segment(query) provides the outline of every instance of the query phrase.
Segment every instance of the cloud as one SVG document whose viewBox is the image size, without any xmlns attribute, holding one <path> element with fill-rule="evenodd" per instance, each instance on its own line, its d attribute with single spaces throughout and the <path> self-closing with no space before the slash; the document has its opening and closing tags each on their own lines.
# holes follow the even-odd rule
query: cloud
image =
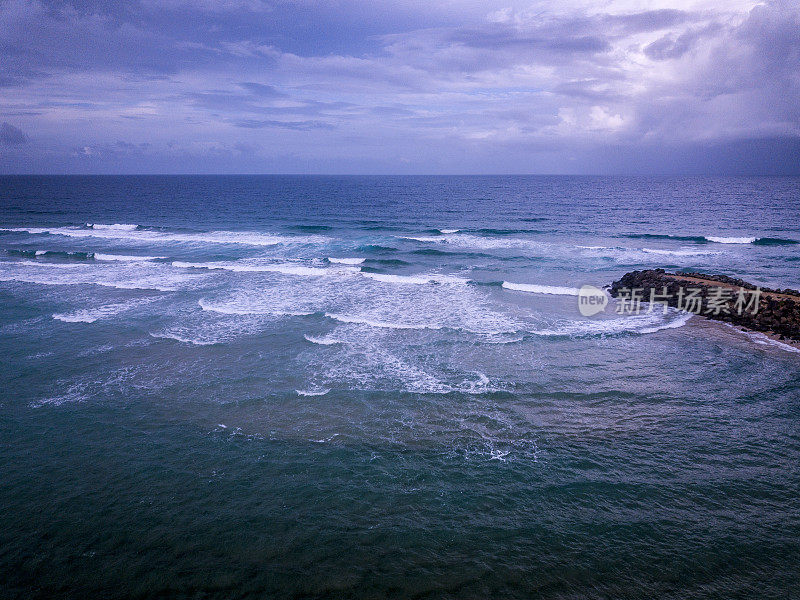
<svg viewBox="0 0 800 600">
<path fill-rule="evenodd" d="M 17 145 L 26 143 L 28 140 L 26 135 L 19 129 L 4 121 L 0 126 L 0 143 L 7 145 Z"/>
<path fill-rule="evenodd" d="M 249 91 L 256 96 L 276 98 L 277 97 L 285 97 L 285 95 L 273 86 L 260 83 L 250 82 L 241 82 L 239 85 L 243 88 Z"/>
<path fill-rule="evenodd" d="M 723 5 L 709 0 L 566 0 L 558 5 L 540 0 L 455 0 L 445 3 L 340 0 L 330 4 L 305 0 L 180 0 L 123 4 L 104 0 L 88 3 L 71 0 L 0 0 L 1 114 L 14 116 L 15 126 L 3 124 L 2 140 L 26 138 L 16 126 L 35 136 L 36 145 L 17 142 L 13 160 L 56 165 L 58 156 L 95 161 L 99 168 L 122 168 L 123 161 L 150 160 L 162 169 L 190 168 L 193 160 L 216 153 L 250 171 L 262 163 L 297 171 L 314 164 L 386 171 L 403 162 L 404 168 L 456 171 L 488 168 L 609 169 L 614 156 L 627 168 L 636 159 L 652 168 L 660 151 L 670 165 L 682 149 L 708 148 L 739 171 L 743 147 L 768 156 L 792 149 L 800 131 L 800 8 L 787 0 L 733 0 Z M 22 170 L 27 165 L 4 162 L 0 169 Z M 281 162 L 271 162 L 276 146 L 282 148 Z"/>
<path fill-rule="evenodd" d="M 300 131 L 316 129 L 333 129 L 334 125 L 319 121 L 291 121 L 261 120 L 243 119 L 234 121 L 233 124 L 238 127 L 250 129 L 275 128 L 282 128 Z"/>
</svg>

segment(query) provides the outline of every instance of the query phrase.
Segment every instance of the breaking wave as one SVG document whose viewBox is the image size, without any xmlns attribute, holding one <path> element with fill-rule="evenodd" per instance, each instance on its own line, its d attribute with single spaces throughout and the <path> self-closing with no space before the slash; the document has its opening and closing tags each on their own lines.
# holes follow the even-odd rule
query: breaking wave
<svg viewBox="0 0 800 600">
<path fill-rule="evenodd" d="M 580 293 L 578 288 L 532 284 L 515 283 L 511 282 L 503 281 L 501 286 L 506 289 L 517 291 L 540 294 L 576 296 Z"/>
<path fill-rule="evenodd" d="M 694 315 L 691 313 L 687 313 L 675 311 L 666 316 L 660 313 L 656 313 L 607 319 L 572 321 L 549 329 L 545 329 L 529 332 L 535 335 L 547 337 L 590 337 L 627 334 L 648 334 L 667 329 L 679 328 L 686 324 Z"/>
<path fill-rule="evenodd" d="M 119 240 L 131 243 L 165 244 L 178 243 L 234 244 L 258 247 L 285 244 L 313 244 L 326 242 L 327 238 L 315 235 L 299 236 L 289 236 L 247 231 L 178 232 L 152 229 L 130 224 L 104 225 L 93 225 L 85 227 L 32 227 L 0 228 L 0 231 L 24 233 L 35 235 L 54 235 L 78 238 L 95 238 Z"/>
<path fill-rule="evenodd" d="M 732 244 L 778 245 L 790 245 L 800 243 L 800 241 L 786 238 L 779 238 L 748 236 L 700 236 L 664 234 L 647 234 L 629 234 L 621 235 L 620 237 L 640 239 L 675 240 L 675 241 L 692 242 L 700 244 L 709 243 Z"/>
</svg>

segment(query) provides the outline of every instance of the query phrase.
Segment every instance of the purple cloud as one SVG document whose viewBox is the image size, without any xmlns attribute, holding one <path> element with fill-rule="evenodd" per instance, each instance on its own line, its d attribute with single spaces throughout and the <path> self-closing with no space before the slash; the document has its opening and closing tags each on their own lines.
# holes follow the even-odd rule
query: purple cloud
<svg viewBox="0 0 800 600">
<path fill-rule="evenodd" d="M 0 171 L 93 169 L 98 171 L 204 169 L 204 157 L 226 155 L 228 170 L 319 170 L 454 172 L 494 170 L 571 172 L 656 170 L 682 164 L 675 156 L 703 156 L 703 148 L 713 151 L 735 172 L 743 169 L 732 148 L 746 148 L 775 158 L 788 173 L 800 169 L 791 150 L 800 133 L 800 10 L 788 0 L 770 0 L 763 4 L 739 0 L 723 6 L 709 0 L 693 4 L 692 10 L 677 10 L 665 2 L 645 11 L 626 8 L 627 0 L 596 4 L 567 0 L 559 6 L 512 1 L 497 4 L 467 0 L 441 5 L 352 0 L 313 6 L 304 0 L 187 0 L 87 3 L 76 0 L 0 0 L 0 53 L 2 61 L 0 112 L 14 117 L 15 125 L 2 124 Z"/>
</svg>

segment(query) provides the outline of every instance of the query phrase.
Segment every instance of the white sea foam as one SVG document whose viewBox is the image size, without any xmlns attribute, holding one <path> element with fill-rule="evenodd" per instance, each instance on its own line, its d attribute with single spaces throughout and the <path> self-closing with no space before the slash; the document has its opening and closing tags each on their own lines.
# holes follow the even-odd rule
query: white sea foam
<svg viewBox="0 0 800 600">
<path fill-rule="evenodd" d="M 505 451 L 494 449 L 490 449 L 490 460 L 499 460 L 505 462 L 505 457 L 510 454 L 510 450 L 505 450 Z"/>
<path fill-rule="evenodd" d="M 423 236 L 401 236 L 401 239 L 404 239 L 412 241 L 425 242 L 440 242 L 445 241 L 444 238 L 439 237 Z"/>
<path fill-rule="evenodd" d="M 110 254 L 94 253 L 94 259 L 96 260 L 110 262 L 114 261 L 127 262 L 133 262 L 150 261 L 167 258 L 163 256 L 145 256 L 123 255 Z"/>
<path fill-rule="evenodd" d="M 439 229 L 439 231 L 443 234 L 452 234 L 456 233 L 460 231 L 460 229 Z"/>
<path fill-rule="evenodd" d="M 230 262 L 207 262 L 197 263 L 181 261 L 173 261 L 171 265 L 177 268 L 219 270 L 235 272 L 270 272 L 305 277 L 343 276 L 362 275 L 369 279 L 383 283 L 402 284 L 465 284 L 469 280 L 450 275 L 438 274 L 405 275 L 364 272 L 353 266 L 348 264 L 338 267 L 312 267 L 291 262 L 277 263 L 249 262 L 242 261 Z"/>
<path fill-rule="evenodd" d="M 577 296 L 579 293 L 579 289 L 569 287 L 516 283 L 504 281 L 501 286 L 507 289 L 539 294 Z"/>
<path fill-rule="evenodd" d="M 299 389 L 295 390 L 298 395 L 303 396 L 311 397 L 316 396 L 322 396 L 327 394 L 331 390 L 328 388 L 322 388 L 324 389 L 302 390 Z"/>
<path fill-rule="evenodd" d="M 756 344 L 763 346 L 767 346 L 777 348 L 784 351 L 794 353 L 800 353 L 800 347 L 785 343 L 772 338 L 765 334 L 760 332 L 745 330 L 741 330 L 734 325 L 729 323 L 721 322 L 721 324 L 737 332 L 742 334 Z"/>
<path fill-rule="evenodd" d="M 711 242 L 726 244 L 749 244 L 754 242 L 759 238 L 753 237 L 725 237 L 707 236 L 706 239 Z"/>
<path fill-rule="evenodd" d="M 87 391 L 88 386 L 84 383 L 77 383 L 69 386 L 63 395 L 53 397 L 45 398 L 34 401 L 29 405 L 33 408 L 40 408 L 44 406 L 60 406 L 67 403 L 82 403 L 89 399 L 89 395 Z"/>
<path fill-rule="evenodd" d="M 570 337 L 579 337 L 611 335 L 617 335 L 626 333 L 645 334 L 653 333 L 666 329 L 679 328 L 686 324 L 694 315 L 675 311 L 666 316 L 661 313 L 652 313 L 641 315 L 632 315 L 618 318 L 574 321 L 564 323 L 553 328 L 530 332 L 538 336 L 551 337 L 565 336 Z"/>
<path fill-rule="evenodd" d="M 459 233 L 455 235 L 451 234 L 435 236 L 401 236 L 402 239 L 426 243 L 444 244 L 470 250 L 487 250 L 522 249 L 532 251 L 553 250 L 553 245 L 524 238 L 506 237 L 500 238 L 481 236 L 464 233 Z"/>
<path fill-rule="evenodd" d="M 646 248 L 612 247 L 603 246 L 575 246 L 581 250 L 584 256 L 595 257 L 607 257 L 621 263 L 661 263 L 666 256 L 675 259 L 718 255 L 722 252 L 708 249 L 692 248 L 685 247 L 678 249 Z"/>
<path fill-rule="evenodd" d="M 472 380 L 467 380 L 455 388 L 459 391 L 470 394 L 481 394 L 490 391 L 490 378 L 483 373 L 477 372 L 478 379 L 474 381 Z"/>
<path fill-rule="evenodd" d="M 765 335 L 754 332 L 748 332 L 748 335 L 756 344 L 774 347 L 781 349 L 781 350 L 793 353 L 800 353 L 800 348 L 771 338 Z"/>
<path fill-rule="evenodd" d="M 361 273 L 366 277 L 384 283 L 411 284 L 417 284 L 417 285 L 434 283 L 445 284 L 463 284 L 468 282 L 469 280 L 450 275 L 434 274 L 410 275 L 385 274 L 375 273 Z"/>
<path fill-rule="evenodd" d="M 325 312 L 325 316 L 334 320 L 344 323 L 367 325 L 371 327 L 394 329 L 400 329 L 419 330 L 428 329 L 435 330 L 442 329 L 442 326 L 391 322 L 380 321 L 358 316 L 352 316 Z"/>
<path fill-rule="evenodd" d="M 57 320 L 70 323 L 93 323 L 101 319 L 116 315 L 142 304 L 142 301 L 136 301 L 112 304 L 89 309 L 83 309 L 68 313 L 53 314 L 52 317 Z"/>
<path fill-rule="evenodd" d="M 84 262 L 70 263 L 63 263 L 35 260 L 37 261 L 0 261 L 0 281 L 13 281 L 46 285 L 94 285 L 124 289 L 135 289 L 165 291 L 172 291 L 197 279 L 197 275 L 178 273 L 161 264 L 141 261 L 129 262 L 88 263 Z"/>
<path fill-rule="evenodd" d="M 362 263 L 367 259 L 363 258 L 339 258 L 329 257 L 328 261 L 335 264 L 354 265 L 358 265 Z"/>
<path fill-rule="evenodd" d="M 35 267 L 42 267 L 60 269 L 78 269 L 85 268 L 86 264 L 76 263 L 60 263 L 54 262 L 32 261 L 18 261 L 9 264 L 22 266 Z"/>
<path fill-rule="evenodd" d="M 172 266 L 179 268 L 186 268 L 216 270 L 222 270 L 234 272 L 269 272 L 300 276 L 323 276 L 342 273 L 344 271 L 316 267 L 312 267 L 291 263 L 280 263 L 270 264 L 239 262 L 210 262 L 196 263 L 180 261 L 173 261 Z"/>
<path fill-rule="evenodd" d="M 694 315 L 691 313 L 679 313 L 677 316 L 667 321 L 652 326 L 640 328 L 637 332 L 643 334 L 654 333 L 662 330 L 679 328 L 685 325 Z"/>
<path fill-rule="evenodd" d="M 127 231 L 132 231 L 137 229 L 139 225 L 133 224 L 88 224 L 87 222 L 87 227 L 97 230 Z"/>
<path fill-rule="evenodd" d="M 66 314 L 53 314 L 52 317 L 57 320 L 72 323 L 80 322 L 87 323 L 93 323 L 103 315 L 97 316 L 99 312 L 95 311 L 84 310 L 82 311 L 78 311 Z"/>
<path fill-rule="evenodd" d="M 121 240 L 132 243 L 164 244 L 175 243 L 237 244 L 251 246 L 271 246 L 281 244 L 314 244 L 327 242 L 328 238 L 316 235 L 290 236 L 248 231 L 217 231 L 190 233 L 149 230 L 127 225 L 123 227 L 112 226 L 100 227 L 94 225 L 90 228 L 68 227 L 42 228 L 36 227 L 0 228 L 0 231 L 57 235 L 78 238 L 95 238 Z"/>
<path fill-rule="evenodd" d="M 307 316 L 313 314 L 313 312 L 303 311 L 296 311 L 286 310 L 276 306 L 272 306 L 267 303 L 246 303 L 239 302 L 215 303 L 202 298 L 197 303 L 203 311 L 212 312 L 227 315 L 261 315 L 284 316 Z"/>
<path fill-rule="evenodd" d="M 216 339 L 206 339 L 184 335 L 179 333 L 171 332 L 151 332 L 148 334 L 152 337 L 160 339 L 169 339 L 188 344 L 201 346 L 212 345 L 222 343 L 222 340 Z"/>
<path fill-rule="evenodd" d="M 677 250 L 662 249 L 642 248 L 641 251 L 648 254 L 652 254 L 672 256 L 697 256 L 719 254 L 719 252 L 686 248 L 677 249 Z"/>
<path fill-rule="evenodd" d="M 346 346 L 341 349 L 338 356 L 317 356 L 318 362 L 310 365 L 325 382 L 336 382 L 336 387 L 363 390 L 402 390 L 414 393 L 433 394 L 445 394 L 454 391 L 454 387 L 415 363 L 406 356 L 401 357 L 397 355 L 388 347 L 368 332 L 363 345 Z"/>
<path fill-rule="evenodd" d="M 335 339 L 327 338 L 323 338 L 306 335 L 303 335 L 304 339 L 314 344 L 326 346 L 341 344 L 343 341 Z"/>
</svg>

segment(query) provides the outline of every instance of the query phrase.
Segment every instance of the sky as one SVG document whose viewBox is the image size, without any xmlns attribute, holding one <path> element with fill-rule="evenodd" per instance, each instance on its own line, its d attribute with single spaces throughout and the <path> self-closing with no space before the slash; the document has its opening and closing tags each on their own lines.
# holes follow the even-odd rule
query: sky
<svg viewBox="0 0 800 600">
<path fill-rule="evenodd" d="M 800 174 L 800 2 L 785 0 L 562 0 L 558 2 L 495 0 L 328 0 L 174 0 L 88 1 L 0 0 L 0 173 L 261 173 L 446 174 L 518 173 L 547 174 Z"/>
</svg>

